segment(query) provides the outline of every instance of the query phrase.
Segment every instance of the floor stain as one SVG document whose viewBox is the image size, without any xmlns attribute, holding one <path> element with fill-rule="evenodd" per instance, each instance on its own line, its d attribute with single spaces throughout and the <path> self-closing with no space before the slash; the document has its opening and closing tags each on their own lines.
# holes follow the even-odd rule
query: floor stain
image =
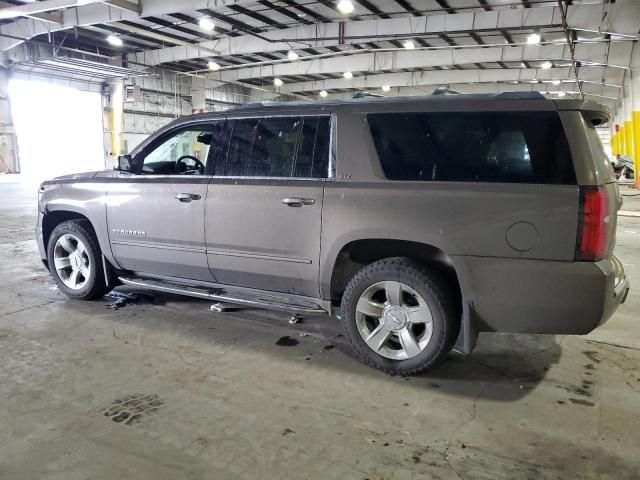
<svg viewBox="0 0 640 480">
<path fill-rule="evenodd" d="M 133 394 L 116 400 L 106 409 L 103 411 L 103 415 L 109 418 L 116 423 L 123 423 L 126 425 L 132 425 L 138 423 L 143 417 L 155 412 L 164 405 L 164 401 L 160 399 L 158 395 L 152 394 Z"/>
<path fill-rule="evenodd" d="M 564 390 L 571 394 L 581 396 L 588 397 L 592 397 L 593 393 L 590 388 L 590 385 L 576 386 L 578 385 L 556 385 L 556 387 Z"/>
<path fill-rule="evenodd" d="M 599 352 L 591 350 L 586 350 L 582 352 L 585 356 L 586 356 L 593 362 L 597 364 L 601 363 L 601 361 L 599 358 Z"/>
<path fill-rule="evenodd" d="M 289 336 L 283 336 L 278 339 L 275 343 L 275 344 L 279 346 L 290 347 L 295 346 L 299 344 L 299 341 Z"/>
<path fill-rule="evenodd" d="M 591 406 L 591 407 L 595 406 L 595 403 L 586 400 L 570 398 L 571 399 L 569 399 L 571 403 L 586 406 Z"/>
</svg>

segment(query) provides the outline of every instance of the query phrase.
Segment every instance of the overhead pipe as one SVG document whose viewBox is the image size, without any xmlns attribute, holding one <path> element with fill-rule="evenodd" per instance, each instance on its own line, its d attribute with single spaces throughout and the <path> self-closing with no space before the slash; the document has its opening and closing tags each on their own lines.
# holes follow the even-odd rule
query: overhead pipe
<svg viewBox="0 0 640 480">
<path fill-rule="evenodd" d="M 287 58 L 246 63 L 221 67 L 218 71 L 224 71 L 280 64 L 329 58 L 367 53 L 406 52 L 406 48 L 391 47 L 378 49 L 370 48 L 366 48 L 325 53 L 321 54 L 300 56 L 299 58 L 293 61 Z M 423 51 L 451 50 L 477 48 L 502 48 L 510 46 L 531 46 L 525 42 L 519 42 L 508 44 L 501 43 L 497 44 L 467 45 L 452 45 L 421 47 L 416 47 L 412 52 Z M 631 39 L 628 40 L 587 40 L 575 42 L 581 44 L 618 43 L 632 41 Z M 585 61 L 581 63 L 597 66 L 610 66 L 614 68 L 629 68 L 623 66 L 598 64 L 595 62 Z M 541 42 L 537 45 L 566 45 L 566 43 L 552 42 Z M 186 73 L 198 73 L 209 71 L 208 69 L 200 69 Z M 536 60 L 526 60 L 529 61 L 538 61 L 551 60 L 547 58 Z M 556 60 L 568 61 L 572 61 L 572 59 L 561 58 Z"/>
</svg>

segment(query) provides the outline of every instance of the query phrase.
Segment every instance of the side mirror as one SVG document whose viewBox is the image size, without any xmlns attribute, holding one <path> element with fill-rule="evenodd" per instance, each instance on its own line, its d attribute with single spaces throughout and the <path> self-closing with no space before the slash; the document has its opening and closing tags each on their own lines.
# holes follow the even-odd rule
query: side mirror
<svg viewBox="0 0 640 480">
<path fill-rule="evenodd" d="M 115 170 L 123 172 L 138 173 L 140 170 L 141 165 L 138 164 L 131 155 L 120 155 L 117 159 L 117 164 Z"/>
</svg>

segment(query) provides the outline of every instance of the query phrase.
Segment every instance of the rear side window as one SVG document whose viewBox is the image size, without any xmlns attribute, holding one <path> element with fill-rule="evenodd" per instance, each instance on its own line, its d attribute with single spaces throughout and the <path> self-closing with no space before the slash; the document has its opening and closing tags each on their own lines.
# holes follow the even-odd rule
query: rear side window
<svg viewBox="0 0 640 480">
<path fill-rule="evenodd" d="M 226 159 L 217 159 L 214 169 L 214 175 L 231 176 L 297 178 L 327 178 L 329 144 L 329 117 L 272 117 L 268 118 L 240 119 L 233 121 L 233 127 Z"/>
<path fill-rule="evenodd" d="M 388 179 L 394 180 L 485 182 L 551 184 L 575 184 L 576 180 L 567 140 L 558 114 L 554 112 L 536 112 L 518 113 L 489 112 L 485 113 L 407 113 L 369 114 L 367 118 L 382 167 Z"/>
</svg>

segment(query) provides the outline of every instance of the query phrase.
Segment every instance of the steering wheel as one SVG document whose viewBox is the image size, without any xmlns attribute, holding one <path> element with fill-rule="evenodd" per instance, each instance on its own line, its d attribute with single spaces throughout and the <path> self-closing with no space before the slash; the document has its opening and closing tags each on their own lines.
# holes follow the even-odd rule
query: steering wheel
<svg viewBox="0 0 640 480">
<path fill-rule="evenodd" d="M 203 175 L 205 169 L 205 165 L 197 158 L 193 156 L 189 155 L 184 155 L 177 159 L 175 166 L 175 171 L 179 174 L 191 174 L 196 171 Z M 194 163 L 193 167 L 186 164 L 185 160 L 190 160 Z"/>
</svg>

